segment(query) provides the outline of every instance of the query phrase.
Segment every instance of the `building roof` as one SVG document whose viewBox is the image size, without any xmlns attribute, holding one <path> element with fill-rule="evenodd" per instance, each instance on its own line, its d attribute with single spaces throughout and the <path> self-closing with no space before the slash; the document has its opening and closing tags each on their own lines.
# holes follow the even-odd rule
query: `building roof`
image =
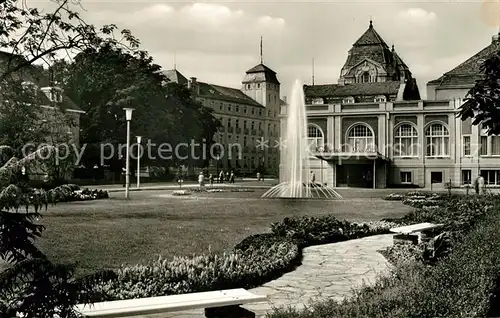
<svg viewBox="0 0 500 318">
<path fill-rule="evenodd" d="M 451 70 L 445 73 L 437 79 L 428 82 L 427 85 L 436 85 L 440 86 L 457 85 L 474 85 L 476 81 L 482 77 L 480 68 L 483 61 L 499 51 L 500 47 L 500 43 L 497 36 L 495 36 L 491 44 L 486 47 Z"/>
<path fill-rule="evenodd" d="M 27 65 L 12 74 L 13 78 L 17 80 L 21 80 L 27 82 L 31 82 L 36 85 L 40 92 L 39 96 L 46 105 L 43 106 L 49 106 L 53 103 L 49 99 L 40 89 L 44 87 L 51 87 L 51 81 L 48 74 L 46 70 L 39 66 L 31 65 Z M 20 62 L 26 61 L 23 57 L 19 55 L 15 55 L 4 51 L 0 51 L 0 69 L 5 68 L 10 58 L 11 63 Z M 60 104 L 63 109 L 76 111 L 83 112 L 81 108 L 72 101 L 68 96 L 63 93 L 62 96 L 62 101 Z"/>
<path fill-rule="evenodd" d="M 388 48 L 387 44 L 385 42 L 382 38 L 376 31 L 373 26 L 373 24 L 371 20 L 370 23 L 369 27 L 365 32 L 353 45 L 353 46 L 374 45 L 380 45 L 384 47 Z"/>
<path fill-rule="evenodd" d="M 165 70 L 161 71 L 170 82 L 174 82 L 183 85 L 187 84 L 188 82 L 187 78 L 182 75 L 177 69 L 172 69 L 174 70 Z"/>
<path fill-rule="evenodd" d="M 392 51 L 383 39 L 374 28 L 371 20 L 369 26 L 369 27 L 353 45 L 349 51 L 347 59 L 342 69 L 346 70 L 358 64 L 367 58 L 384 66 L 389 72 L 396 68 L 399 69 L 407 70 L 408 68 L 401 58 L 395 53 L 393 45 Z"/>
<path fill-rule="evenodd" d="M 247 71 L 246 74 L 245 78 L 243 79 L 243 83 L 260 82 L 267 82 L 275 84 L 281 84 L 278 80 L 275 72 L 264 64 L 260 63 Z"/>
<path fill-rule="evenodd" d="M 198 82 L 199 88 L 199 96 L 204 97 L 236 102 L 258 107 L 265 107 L 254 100 L 238 89 L 212 84 L 202 82 Z"/>
<path fill-rule="evenodd" d="M 344 85 L 335 84 L 317 85 L 304 85 L 304 92 L 307 97 L 338 97 L 359 96 L 392 95 L 398 94 L 401 84 L 399 81 L 388 81 L 386 82 L 356 83 Z"/>
</svg>

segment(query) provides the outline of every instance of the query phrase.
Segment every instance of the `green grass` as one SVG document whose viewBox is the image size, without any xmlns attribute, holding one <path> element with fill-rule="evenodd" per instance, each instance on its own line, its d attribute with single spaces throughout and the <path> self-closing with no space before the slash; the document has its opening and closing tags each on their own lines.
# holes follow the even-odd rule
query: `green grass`
<svg viewBox="0 0 500 318">
<path fill-rule="evenodd" d="M 367 198 L 336 201 L 311 201 L 265 200 L 259 199 L 264 190 L 256 190 L 256 192 L 230 193 L 195 194 L 188 197 L 173 197 L 169 195 L 172 191 L 131 192 L 132 201 L 123 200 L 123 193 L 111 193 L 111 198 L 106 200 L 60 204 L 48 208 L 40 222 L 47 228 L 38 243 L 44 252 L 55 262 L 78 262 L 81 272 L 89 272 L 104 268 L 115 268 L 123 264 L 134 264 L 147 262 L 155 259 L 160 255 L 168 259 L 177 256 L 187 256 L 208 251 L 220 252 L 230 249 L 248 235 L 268 232 L 270 224 L 286 217 L 308 215 L 312 216 L 331 214 L 340 219 L 359 221 L 369 221 L 402 216 L 412 210 L 398 202 L 384 201 L 380 199 Z"/>
</svg>

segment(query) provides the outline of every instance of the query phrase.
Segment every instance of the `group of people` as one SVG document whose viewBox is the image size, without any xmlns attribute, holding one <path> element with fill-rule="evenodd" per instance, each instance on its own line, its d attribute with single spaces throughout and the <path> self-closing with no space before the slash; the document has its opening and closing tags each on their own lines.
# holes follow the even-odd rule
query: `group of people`
<svg viewBox="0 0 500 318">
<path fill-rule="evenodd" d="M 235 176 L 234 171 L 224 173 L 224 171 L 220 171 L 219 176 L 217 178 L 213 174 L 209 174 L 208 179 L 209 182 L 211 186 L 213 185 L 215 180 L 216 180 L 220 183 L 224 183 L 226 181 L 230 183 L 235 183 Z M 198 181 L 200 189 L 204 189 L 205 185 L 205 174 L 201 171 L 198 178 Z"/>
</svg>

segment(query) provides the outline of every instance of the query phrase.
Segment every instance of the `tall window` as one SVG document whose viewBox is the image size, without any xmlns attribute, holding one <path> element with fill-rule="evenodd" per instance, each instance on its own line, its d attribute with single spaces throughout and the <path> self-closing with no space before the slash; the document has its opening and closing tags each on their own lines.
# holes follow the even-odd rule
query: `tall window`
<svg viewBox="0 0 500 318">
<path fill-rule="evenodd" d="M 491 155 L 497 156 L 500 155 L 500 136 L 491 136 Z"/>
<path fill-rule="evenodd" d="M 480 155 L 482 156 L 486 156 L 488 153 L 488 137 L 486 136 L 481 136 L 480 139 Z"/>
<path fill-rule="evenodd" d="M 353 152 L 370 152 L 375 150 L 375 141 L 374 134 L 368 126 L 361 124 L 359 124 L 354 126 L 349 130 L 348 135 L 348 140 L 349 150 Z"/>
<path fill-rule="evenodd" d="M 428 126 L 425 131 L 427 146 L 427 156 L 433 157 L 436 156 L 449 156 L 449 132 L 447 128 L 442 124 L 438 123 L 435 123 Z"/>
<path fill-rule="evenodd" d="M 471 154 L 471 136 L 463 136 L 463 156 L 470 156 Z"/>
<path fill-rule="evenodd" d="M 413 125 L 409 124 L 402 124 L 397 127 L 395 134 L 395 156 L 400 157 L 409 157 L 418 156 L 418 135 L 417 131 Z"/>
<path fill-rule="evenodd" d="M 317 151 L 319 147 L 324 147 L 324 137 L 323 133 L 320 128 L 316 125 L 312 124 L 308 124 L 308 144 L 311 150 L 313 151 Z"/>
<path fill-rule="evenodd" d="M 363 73 L 362 77 L 362 81 L 363 83 L 367 83 L 370 82 L 370 76 L 368 72 L 364 72 L 366 73 Z"/>
</svg>

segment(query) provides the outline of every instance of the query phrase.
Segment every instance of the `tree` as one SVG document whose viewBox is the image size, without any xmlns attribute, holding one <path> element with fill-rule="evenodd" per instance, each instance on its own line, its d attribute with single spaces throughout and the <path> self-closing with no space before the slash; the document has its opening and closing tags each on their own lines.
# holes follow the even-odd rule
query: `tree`
<svg viewBox="0 0 500 318">
<path fill-rule="evenodd" d="M 106 45 L 95 49 L 86 50 L 75 57 L 73 63 L 57 63 L 56 77 L 60 82 L 65 83 L 64 89 L 68 94 L 87 114 L 81 121 L 82 135 L 82 142 L 87 144 L 86 161 L 89 166 L 100 161 L 100 143 L 111 143 L 115 146 L 125 143 L 126 133 L 124 106 L 135 108 L 131 125 L 132 135 L 140 135 L 153 144 L 169 143 L 173 145 L 195 139 L 201 143 L 204 138 L 210 142 L 219 124 L 210 110 L 193 99 L 189 90 L 183 86 L 175 83 L 164 85 L 167 80 L 160 71 L 161 67 L 153 63 L 153 58 L 143 51 L 129 52 L 112 45 Z M 144 164 L 154 162 L 161 165 L 175 163 L 177 157 L 167 161 L 157 157 L 156 161 L 149 157 L 142 160 Z"/>
<path fill-rule="evenodd" d="M 60 0 L 51 0 L 55 7 L 54 12 L 42 13 L 35 7 L 29 7 L 25 1 L 11 0 L 0 0 L 0 49 L 11 52 L 8 62 L 0 74 L 0 82 L 17 71 L 42 61 L 48 64 L 64 51 L 70 56 L 75 52 L 109 43 L 126 47 L 137 48 L 140 42 L 127 30 L 121 30 L 121 39 L 117 41 L 113 33 L 118 28 L 114 24 L 105 25 L 98 30 L 92 25 L 87 24 L 73 8 L 80 7 L 80 1 Z"/>
<path fill-rule="evenodd" d="M 116 29 L 116 25 L 106 25 L 98 30 L 92 25 L 86 24 L 72 7 L 80 3 L 66 0 L 52 1 L 56 6 L 53 12 L 41 13 L 37 8 L 29 7 L 25 1 L 0 0 L 0 50 L 5 50 L 11 53 L 0 52 L 6 59 L 0 66 L 1 116 L 0 129 L 3 129 L 3 140 L 9 143 L 13 146 L 0 146 L 0 258 L 8 260 L 9 266 L 0 272 L 0 317 L 14 317 L 20 314 L 26 317 L 74 317 L 73 306 L 77 303 L 90 303 L 104 296 L 90 292 L 96 281 L 114 276 L 113 272 L 105 272 L 82 278 L 73 277 L 75 265 L 64 265 L 54 264 L 34 245 L 34 240 L 41 235 L 43 228 L 36 220 L 41 217 L 38 211 L 49 204 L 54 202 L 61 189 L 54 189 L 47 192 L 30 188 L 23 180 L 21 168 L 32 166 L 41 156 L 46 157 L 47 153 L 55 154 L 54 146 L 46 146 L 26 156 L 20 156 L 24 143 L 42 138 L 36 122 L 39 118 L 39 106 L 44 105 L 40 99 L 44 96 L 29 93 L 29 88 L 23 86 L 24 76 L 35 70 L 42 71 L 34 64 L 42 62 L 49 64 L 56 59 L 56 55 L 65 53 L 70 56 L 75 52 L 110 44 L 135 49 L 139 43 L 127 30 L 121 31 L 122 39 L 116 40 L 113 33 Z M 26 207 L 26 213 L 18 213 L 18 208 Z M 8 118 L 16 120 L 11 123 Z"/>
<path fill-rule="evenodd" d="M 465 103 L 461 106 L 459 114 L 462 120 L 473 118 L 473 125 L 481 124 L 488 129 L 488 134 L 492 135 L 496 135 L 500 134 L 500 51 L 498 51 L 483 62 L 480 68 L 482 78 L 476 81 L 475 85 L 468 93 L 465 99 Z"/>
<path fill-rule="evenodd" d="M 60 265 L 52 263 L 34 243 L 35 239 L 41 236 L 44 229 L 37 221 L 41 216 L 39 211 L 42 207 L 52 203 L 62 189 L 57 188 L 46 192 L 42 190 L 35 190 L 28 187 L 20 181 L 20 169 L 35 163 L 40 156 L 46 156 L 46 152 L 54 151 L 52 147 L 48 146 L 37 151 L 26 157 L 18 159 L 9 155 L 14 150 L 6 146 L 0 146 L 0 201 L 0 259 L 6 259 L 10 266 L 0 271 L 0 318 L 15 317 L 20 313 L 26 317 L 53 317 L 57 315 L 62 318 L 69 317 L 76 317 L 73 308 L 77 303 L 90 303 L 100 300 L 104 295 L 93 292 L 92 286 L 100 281 L 116 277 L 112 271 L 105 271 L 83 277 L 75 277 L 75 264 Z M 26 213 L 17 213 L 18 209 L 24 206 Z"/>
</svg>

